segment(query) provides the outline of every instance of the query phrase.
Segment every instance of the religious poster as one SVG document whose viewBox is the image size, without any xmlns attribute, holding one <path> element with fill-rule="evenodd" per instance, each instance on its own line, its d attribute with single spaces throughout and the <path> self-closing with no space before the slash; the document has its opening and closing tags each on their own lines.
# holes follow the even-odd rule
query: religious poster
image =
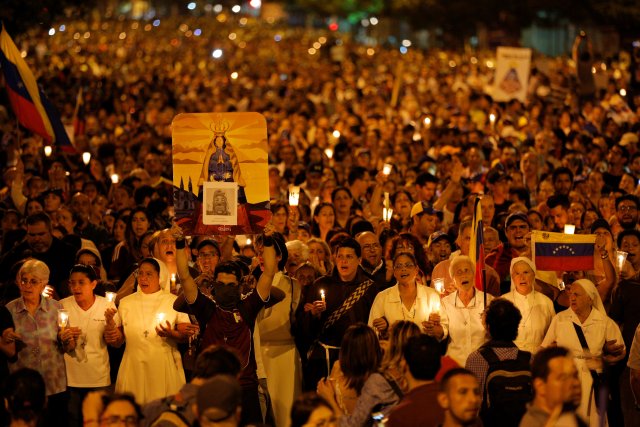
<svg viewBox="0 0 640 427">
<path fill-rule="evenodd" d="M 531 49 L 526 48 L 498 47 L 497 52 L 496 68 L 492 95 L 494 100 L 500 102 L 505 102 L 516 99 L 522 102 L 526 100 L 531 63 Z"/>
<path fill-rule="evenodd" d="M 261 233 L 271 216 L 269 200 L 267 128 L 265 119 L 260 113 L 191 113 L 176 115 L 172 124 L 174 204 L 177 223 L 187 235 L 232 235 Z"/>
</svg>

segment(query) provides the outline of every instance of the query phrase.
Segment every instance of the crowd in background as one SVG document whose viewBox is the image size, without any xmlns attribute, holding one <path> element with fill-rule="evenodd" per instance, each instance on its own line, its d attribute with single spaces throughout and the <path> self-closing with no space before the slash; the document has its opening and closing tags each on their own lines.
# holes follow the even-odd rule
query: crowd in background
<svg viewBox="0 0 640 427">
<path fill-rule="evenodd" d="M 7 101 L 0 112 L 2 181 L 0 281 L 2 293 L 0 363 L 9 401 L 7 418 L 34 421 L 45 406 L 50 425 L 168 422 L 173 410 L 188 424 L 214 422 L 278 425 L 497 425 L 543 426 L 569 419 L 576 425 L 637 425 L 640 394 L 640 276 L 640 150 L 640 93 L 633 97 L 629 55 L 597 60 L 578 36 L 573 59 L 534 57 L 526 101 L 494 102 L 491 96 L 495 60 L 490 53 L 463 53 L 363 46 L 336 32 L 294 29 L 221 12 L 215 19 L 170 17 L 147 21 L 116 19 L 60 23 L 51 31 L 34 30 L 15 40 L 72 134 L 77 155 L 65 152 L 17 126 Z M 262 236 L 186 236 L 173 223 L 171 120 L 181 112 L 259 112 L 267 118 L 272 219 Z M 567 223 L 579 234 L 596 234 L 593 271 L 539 272 L 531 256 L 530 231 L 564 232 Z M 486 279 L 478 284 L 470 248 L 473 208 L 478 197 L 484 224 Z M 520 392 L 504 400 L 489 374 L 504 365 L 519 373 Z M 301 189 L 298 206 L 288 204 L 292 186 Z M 618 251 L 628 253 L 619 264 Z"/>
</svg>

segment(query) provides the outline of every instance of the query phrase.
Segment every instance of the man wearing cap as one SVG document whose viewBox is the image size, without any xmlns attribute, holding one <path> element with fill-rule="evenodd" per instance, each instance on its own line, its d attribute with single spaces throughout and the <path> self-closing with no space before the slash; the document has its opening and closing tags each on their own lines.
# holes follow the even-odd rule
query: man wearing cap
<svg viewBox="0 0 640 427">
<path fill-rule="evenodd" d="M 425 202 L 418 202 L 412 207 L 411 214 L 412 225 L 411 226 L 411 231 L 421 242 L 425 247 L 425 251 L 429 249 L 426 246 L 431 235 L 431 234 L 440 229 L 443 216 L 443 212 L 435 209 L 430 205 Z"/>
<path fill-rule="evenodd" d="M 500 293 L 502 294 L 507 293 L 510 289 L 510 265 L 512 259 L 523 255 L 527 250 L 527 244 L 525 240 L 525 235 L 530 232 L 530 227 L 526 213 L 521 212 L 514 212 L 508 216 L 505 222 L 505 232 L 507 239 L 507 244 L 499 246 L 486 257 L 485 263 L 496 270 L 501 280 Z"/>
<path fill-rule="evenodd" d="M 198 420 L 200 426 L 210 426 L 233 427 L 245 424 L 241 424 L 242 396 L 243 393 L 239 383 L 235 378 L 229 375 L 217 375 L 199 387 L 196 394 L 196 406 L 195 410 Z"/>
<path fill-rule="evenodd" d="M 214 274 L 215 268 L 220 260 L 220 250 L 217 242 L 210 239 L 201 240 L 196 247 L 197 251 L 197 260 L 196 264 L 200 274 L 194 279 L 200 291 L 207 295 L 211 295 L 211 288 L 214 282 Z"/>
<path fill-rule="evenodd" d="M 511 203 L 509 191 L 512 179 L 509 174 L 494 167 L 487 175 L 487 185 L 489 192 L 493 197 L 495 208 L 495 213 L 496 215 L 502 212 L 507 212 Z"/>
<path fill-rule="evenodd" d="M 428 248 L 427 255 L 431 271 L 434 266 L 443 261 L 448 260 L 452 252 L 453 246 L 453 242 L 450 236 L 446 233 L 442 231 L 437 231 L 432 233 L 427 244 Z"/>
</svg>

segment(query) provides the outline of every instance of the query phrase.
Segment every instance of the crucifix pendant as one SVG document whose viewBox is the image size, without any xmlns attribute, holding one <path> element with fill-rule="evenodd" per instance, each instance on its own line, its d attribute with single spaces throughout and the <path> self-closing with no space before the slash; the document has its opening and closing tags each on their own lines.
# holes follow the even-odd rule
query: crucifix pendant
<svg viewBox="0 0 640 427">
<path fill-rule="evenodd" d="M 144 333 L 145 338 L 147 338 L 149 334 L 148 330 L 145 330 Z"/>
</svg>

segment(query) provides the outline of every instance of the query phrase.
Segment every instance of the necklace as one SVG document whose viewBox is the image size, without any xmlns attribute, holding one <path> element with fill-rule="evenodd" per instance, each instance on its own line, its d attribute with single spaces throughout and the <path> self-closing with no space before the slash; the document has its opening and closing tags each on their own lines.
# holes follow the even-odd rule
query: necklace
<svg viewBox="0 0 640 427">
<path fill-rule="evenodd" d="M 142 326 L 145 328 L 143 332 L 145 339 L 149 336 L 150 332 L 149 331 L 149 323 L 148 323 L 145 311 L 145 296 L 139 295 L 138 299 L 140 303 L 139 306 L 140 310 L 139 310 L 141 317 L 142 322 Z M 152 314 L 156 314 L 162 303 L 162 298 L 159 299 L 161 300 L 157 303 L 152 311 Z M 161 292 L 160 290 L 156 292 Z M 148 302 L 151 304 L 151 301 Z M 149 294 L 154 295 L 155 294 Z"/>
<path fill-rule="evenodd" d="M 79 310 L 80 315 L 86 317 L 83 327 L 81 329 L 81 334 L 79 338 L 79 344 L 82 350 L 86 347 L 88 334 L 88 328 L 92 318 L 94 310 L 97 304 L 96 298 L 94 296 L 94 300 L 91 306 L 86 310 L 85 310 L 76 303 L 80 311 Z"/>
</svg>

